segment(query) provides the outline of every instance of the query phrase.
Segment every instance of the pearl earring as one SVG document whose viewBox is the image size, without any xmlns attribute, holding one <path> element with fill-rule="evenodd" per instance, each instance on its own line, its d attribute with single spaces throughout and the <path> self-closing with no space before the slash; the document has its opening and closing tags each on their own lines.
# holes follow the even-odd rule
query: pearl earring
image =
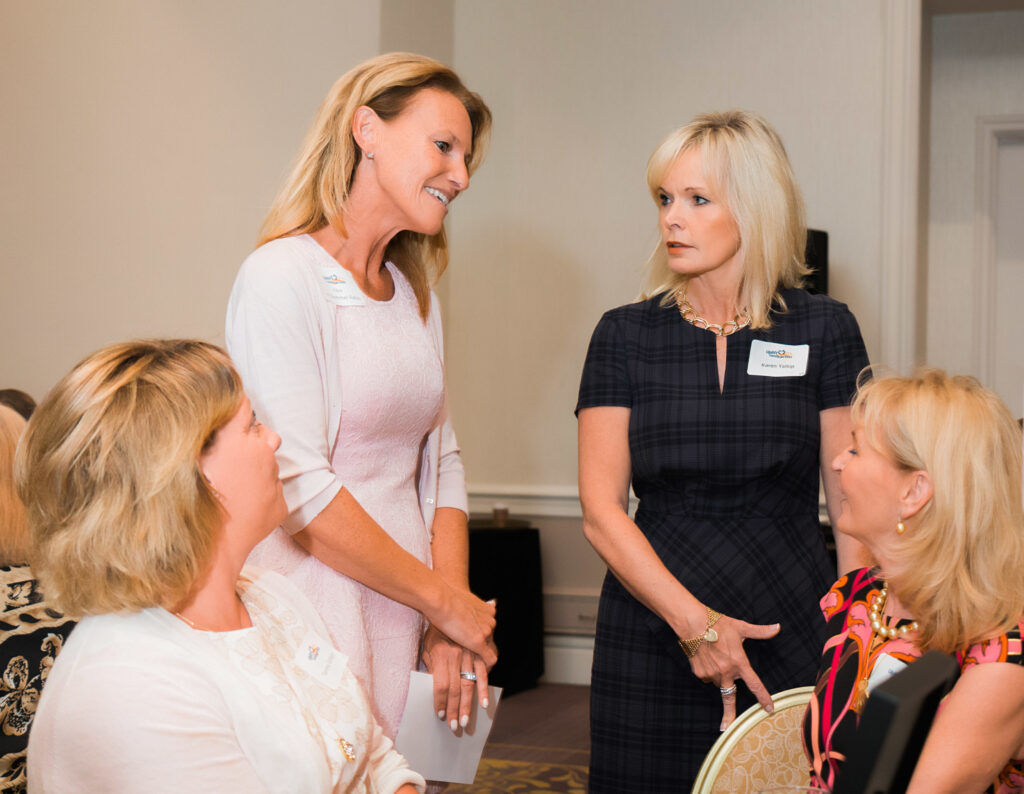
<svg viewBox="0 0 1024 794">
<path fill-rule="evenodd" d="M 901 535 L 906 531 L 906 527 L 904 523 L 900 517 L 897 522 L 896 529 L 897 533 Z"/>
</svg>

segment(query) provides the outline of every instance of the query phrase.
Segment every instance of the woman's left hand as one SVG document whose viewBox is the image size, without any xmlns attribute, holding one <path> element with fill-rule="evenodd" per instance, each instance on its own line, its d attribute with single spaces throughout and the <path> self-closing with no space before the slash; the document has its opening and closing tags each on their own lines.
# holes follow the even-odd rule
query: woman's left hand
<svg viewBox="0 0 1024 794">
<path fill-rule="evenodd" d="M 771 712 L 774 708 L 770 693 L 753 670 L 742 645 L 745 639 L 765 640 L 775 636 L 780 630 L 780 624 L 768 625 L 750 624 L 724 615 L 713 625 L 719 639 L 715 642 L 703 642 L 690 662 L 694 674 L 703 681 L 713 683 L 722 690 L 723 718 L 720 729 L 724 731 L 736 716 L 736 696 L 735 687 L 741 678 L 750 691 L 766 711 Z"/>
<path fill-rule="evenodd" d="M 440 720 L 447 718 L 449 726 L 457 735 L 468 723 L 473 702 L 474 688 L 482 706 L 486 708 L 488 704 L 488 667 L 480 657 L 453 642 L 432 624 L 426 631 L 423 642 L 422 661 L 433 677 L 434 687 L 434 706 Z M 462 674 L 475 675 L 475 680 Z"/>
</svg>

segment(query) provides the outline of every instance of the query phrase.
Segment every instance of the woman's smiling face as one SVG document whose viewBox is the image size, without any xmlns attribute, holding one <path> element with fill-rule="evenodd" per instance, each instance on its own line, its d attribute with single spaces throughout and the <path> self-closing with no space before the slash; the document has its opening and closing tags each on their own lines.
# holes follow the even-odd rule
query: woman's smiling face
<svg viewBox="0 0 1024 794">
<path fill-rule="evenodd" d="M 396 223 L 402 229 L 429 235 L 439 233 L 451 202 L 469 185 L 468 163 L 471 153 L 473 131 L 468 113 L 458 98 L 445 91 L 429 88 L 417 92 L 398 116 L 389 121 L 378 120 L 377 140 L 370 146 L 377 183 L 396 214 Z"/>
</svg>

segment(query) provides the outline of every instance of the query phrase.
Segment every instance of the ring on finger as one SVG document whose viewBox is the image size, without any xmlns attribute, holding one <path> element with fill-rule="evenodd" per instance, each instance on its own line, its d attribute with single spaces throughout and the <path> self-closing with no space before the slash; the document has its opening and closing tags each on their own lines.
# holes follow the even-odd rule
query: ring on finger
<svg viewBox="0 0 1024 794">
<path fill-rule="evenodd" d="M 728 687 L 720 687 L 720 692 L 723 697 L 733 695 L 737 692 L 737 685 L 733 685 Z"/>
<path fill-rule="evenodd" d="M 470 681 L 477 681 L 477 675 L 473 672 L 461 671 L 459 676 L 463 679 Z"/>
</svg>

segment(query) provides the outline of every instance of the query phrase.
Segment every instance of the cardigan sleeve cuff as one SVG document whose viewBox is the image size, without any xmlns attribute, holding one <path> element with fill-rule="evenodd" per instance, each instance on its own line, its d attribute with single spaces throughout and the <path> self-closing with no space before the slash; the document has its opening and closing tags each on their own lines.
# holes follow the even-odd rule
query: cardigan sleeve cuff
<svg viewBox="0 0 1024 794">
<path fill-rule="evenodd" d="M 326 486 L 313 496 L 303 502 L 288 515 L 281 525 L 289 534 L 293 535 L 307 527 L 311 521 L 325 509 L 340 491 L 344 485 L 340 481 L 332 477 Z M 293 500 L 286 482 L 285 489 L 286 502 L 292 504 Z"/>
</svg>

